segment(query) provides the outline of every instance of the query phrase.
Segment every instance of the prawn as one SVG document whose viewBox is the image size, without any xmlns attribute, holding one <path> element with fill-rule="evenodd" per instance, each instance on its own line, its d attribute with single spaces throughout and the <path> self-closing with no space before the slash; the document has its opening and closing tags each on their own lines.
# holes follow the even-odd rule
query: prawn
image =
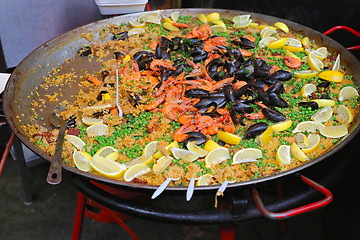
<svg viewBox="0 0 360 240">
<path fill-rule="evenodd" d="M 173 136 L 173 140 L 177 142 L 182 142 L 189 138 L 190 136 L 185 133 L 191 132 L 196 130 L 196 126 L 190 123 L 182 126 L 176 130 Z"/>
<path fill-rule="evenodd" d="M 290 68 L 297 68 L 301 66 L 301 60 L 296 58 L 286 56 L 285 55 L 284 60 L 285 65 L 289 67 Z"/>
<path fill-rule="evenodd" d="M 88 81 L 92 82 L 95 86 L 101 86 L 104 82 L 97 79 L 96 77 L 92 76 L 87 76 L 85 77 Z"/>
<path fill-rule="evenodd" d="M 154 71 L 159 71 L 161 70 L 160 66 L 167 68 L 169 68 L 171 70 L 176 70 L 176 68 L 175 67 L 168 63 L 163 60 L 156 59 L 154 60 L 150 63 L 150 69 Z"/>
<path fill-rule="evenodd" d="M 163 106 L 161 110 L 165 117 L 170 118 L 168 119 L 174 120 L 178 118 L 178 116 L 183 114 L 184 112 L 184 108 L 180 105 L 176 103 L 168 103 Z"/>
<path fill-rule="evenodd" d="M 149 110 L 153 110 L 159 106 L 159 105 L 165 101 L 165 96 L 162 96 L 160 97 L 151 103 L 146 105 L 143 105 L 144 110 L 151 111 Z"/>
</svg>

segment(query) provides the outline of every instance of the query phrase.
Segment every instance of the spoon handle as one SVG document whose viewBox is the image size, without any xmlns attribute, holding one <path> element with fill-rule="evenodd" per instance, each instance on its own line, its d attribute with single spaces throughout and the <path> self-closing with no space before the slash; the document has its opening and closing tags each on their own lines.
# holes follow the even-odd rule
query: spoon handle
<svg viewBox="0 0 360 240">
<path fill-rule="evenodd" d="M 62 147 L 64 140 L 65 133 L 66 127 L 66 121 L 63 120 L 60 127 L 56 145 L 55 152 L 54 157 L 53 155 L 53 160 L 50 165 L 49 171 L 46 179 L 49 184 L 54 184 L 52 185 L 59 184 L 62 180 L 62 152 Z"/>
<path fill-rule="evenodd" d="M 191 178 L 190 181 L 190 182 L 187 189 L 186 196 L 186 201 L 190 201 L 190 200 L 192 197 L 194 190 L 194 188 L 195 178 Z"/>
</svg>

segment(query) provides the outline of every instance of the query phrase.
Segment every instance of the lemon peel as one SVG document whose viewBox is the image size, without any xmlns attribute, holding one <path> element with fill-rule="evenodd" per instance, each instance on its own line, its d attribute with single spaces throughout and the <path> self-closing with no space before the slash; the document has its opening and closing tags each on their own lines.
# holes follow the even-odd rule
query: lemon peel
<svg viewBox="0 0 360 240">
<path fill-rule="evenodd" d="M 219 130 L 217 134 L 217 137 L 221 140 L 226 143 L 235 145 L 240 143 L 241 139 L 241 137 L 231 133 L 220 130 Z"/>
<path fill-rule="evenodd" d="M 133 166 L 126 170 L 125 174 L 124 175 L 124 179 L 126 182 L 130 182 L 131 181 L 135 178 L 141 177 L 142 176 L 152 171 L 151 170 L 147 165 L 145 165 L 147 164 L 141 163 Z"/>
<path fill-rule="evenodd" d="M 254 162 L 258 160 L 256 159 L 262 158 L 262 154 L 261 150 L 254 148 L 247 148 L 237 151 L 233 157 L 233 160 L 232 165 L 248 162 Z"/>
<path fill-rule="evenodd" d="M 278 166 L 284 166 L 290 164 L 291 160 L 290 150 L 290 146 L 286 145 L 280 145 L 276 152 L 276 162 Z"/>
<path fill-rule="evenodd" d="M 213 166 L 220 164 L 222 162 L 231 158 L 228 149 L 223 147 L 219 147 L 221 148 L 217 148 L 209 152 L 206 156 L 205 160 L 206 166 L 210 167 Z"/>
<path fill-rule="evenodd" d="M 296 143 L 292 143 L 290 147 L 290 152 L 295 158 L 296 159 L 300 161 L 304 162 L 310 159 L 306 156 L 306 155 L 300 148 Z"/>
</svg>

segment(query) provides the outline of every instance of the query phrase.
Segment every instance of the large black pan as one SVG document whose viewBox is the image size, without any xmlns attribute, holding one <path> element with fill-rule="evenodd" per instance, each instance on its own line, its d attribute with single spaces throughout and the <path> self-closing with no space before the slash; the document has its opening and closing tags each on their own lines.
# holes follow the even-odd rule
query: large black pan
<svg viewBox="0 0 360 240">
<path fill-rule="evenodd" d="M 127 23 L 130 20 L 136 20 L 141 13 L 116 17 L 89 24 L 66 33 L 55 38 L 42 45 L 25 58 L 14 71 L 9 80 L 4 93 L 4 111 L 8 122 L 16 136 L 28 147 L 41 157 L 50 161 L 52 158 L 34 145 L 20 125 L 30 123 L 29 117 L 32 113 L 30 104 L 39 85 L 44 82 L 43 77 L 48 75 L 51 70 L 65 63 L 65 59 L 69 59 L 77 55 L 78 50 L 85 44 L 90 43 L 79 35 L 83 33 L 92 33 L 95 37 L 95 41 L 101 41 L 98 37 L 101 30 L 106 26 L 110 24 L 119 24 L 123 22 Z M 293 22 L 261 14 L 238 11 L 213 9 L 179 9 L 174 10 L 166 10 L 162 11 L 162 16 L 168 16 L 174 11 L 180 11 L 182 15 L 189 15 L 196 16 L 201 13 L 207 14 L 213 12 L 219 12 L 222 17 L 230 17 L 241 14 L 251 14 L 252 19 L 270 24 L 281 21 L 287 24 L 292 31 L 296 32 L 315 40 L 317 44 L 327 47 L 331 53 L 341 53 L 341 64 L 346 66 L 348 73 L 353 76 L 356 85 L 360 87 L 360 63 L 351 53 L 338 43 L 330 38 L 318 32 Z M 238 187 L 262 182 L 271 180 L 300 171 L 322 161 L 339 150 L 351 140 L 359 131 L 360 114 L 354 116 L 354 121 L 349 130 L 349 135 L 345 137 L 330 150 L 323 155 L 307 163 L 288 171 L 283 172 L 275 175 L 249 181 L 230 184 L 229 187 Z M 65 170 L 93 179 L 125 187 L 148 189 L 155 189 L 157 186 L 135 183 L 130 183 L 114 180 L 83 172 L 68 165 L 63 165 Z M 40 113 L 46 119 L 53 106 L 47 104 Z M 219 186 L 205 186 L 203 187 L 197 187 L 197 190 L 216 190 Z M 168 187 L 167 190 L 186 190 L 186 187 Z M 68 89 L 60 89 L 56 88 L 55 91 L 68 91 Z M 50 129 L 51 124 L 49 122 L 46 126 Z M 70 96 L 68 92 L 63 96 Z"/>
</svg>

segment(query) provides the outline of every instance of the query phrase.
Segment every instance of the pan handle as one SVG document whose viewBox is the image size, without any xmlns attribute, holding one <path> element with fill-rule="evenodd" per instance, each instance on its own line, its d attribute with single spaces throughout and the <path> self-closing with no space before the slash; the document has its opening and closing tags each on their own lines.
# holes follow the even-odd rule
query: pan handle
<svg viewBox="0 0 360 240">
<path fill-rule="evenodd" d="M 291 217 L 320 208 L 327 205 L 328 204 L 332 201 L 333 197 L 332 193 L 326 188 L 318 183 L 302 175 L 300 175 L 301 179 L 308 185 L 315 188 L 317 190 L 325 195 L 325 198 L 319 201 L 312 203 L 293 209 L 282 212 L 272 212 L 266 209 L 257 190 L 253 187 L 252 194 L 252 195 L 258 209 L 262 215 L 270 219 L 274 220 L 278 220 L 287 218 Z"/>
<path fill-rule="evenodd" d="M 340 25 L 341 26 L 336 26 L 328 30 L 323 33 L 324 35 L 328 35 L 334 32 L 335 31 L 339 30 L 343 30 L 347 31 L 360 38 L 360 33 L 353 29 L 349 27 Z M 360 50 L 360 45 L 358 45 L 356 46 L 346 48 L 349 50 Z"/>
</svg>

